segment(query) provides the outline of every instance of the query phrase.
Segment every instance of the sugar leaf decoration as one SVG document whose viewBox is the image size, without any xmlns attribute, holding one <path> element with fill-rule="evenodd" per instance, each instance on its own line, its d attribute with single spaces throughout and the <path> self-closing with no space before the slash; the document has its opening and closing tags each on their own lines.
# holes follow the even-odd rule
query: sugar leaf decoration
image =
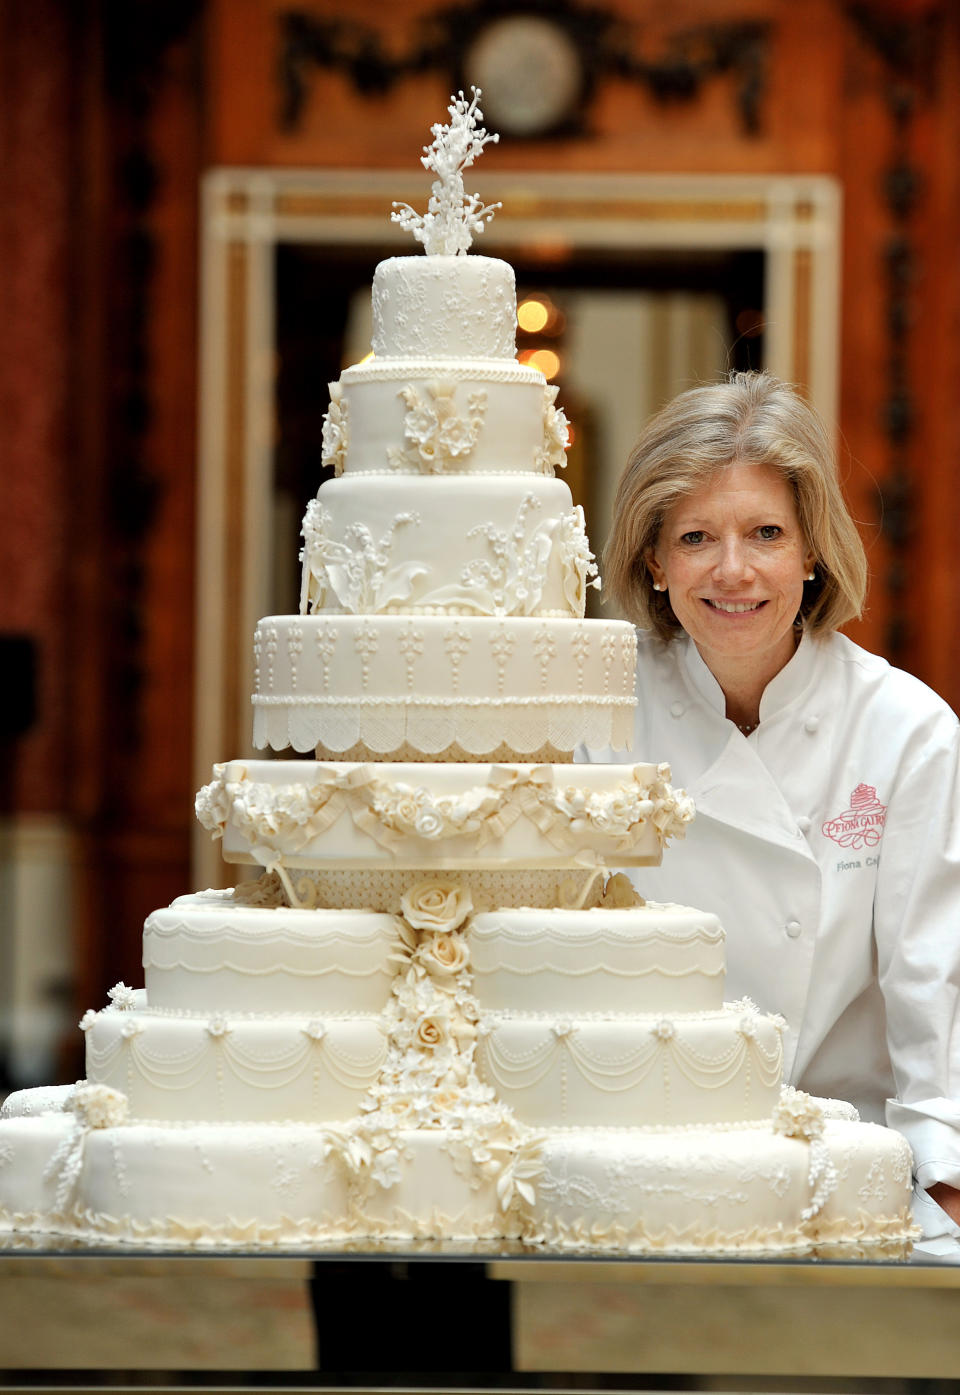
<svg viewBox="0 0 960 1395">
<path fill-rule="evenodd" d="M 484 205 L 477 194 L 464 195 L 463 171 L 474 163 L 487 144 L 499 142 L 499 134 L 489 133 L 481 126 L 480 89 L 472 88 L 473 98 L 468 102 L 462 91 L 452 98 L 448 110 L 450 120 L 448 125 L 437 123 L 432 126 L 433 142 L 424 148 L 421 164 L 436 174 L 426 214 L 419 214 L 408 204 L 394 202 L 391 219 L 421 242 L 428 255 L 463 255 L 469 250 L 474 235 L 479 235 L 501 204 Z"/>
</svg>

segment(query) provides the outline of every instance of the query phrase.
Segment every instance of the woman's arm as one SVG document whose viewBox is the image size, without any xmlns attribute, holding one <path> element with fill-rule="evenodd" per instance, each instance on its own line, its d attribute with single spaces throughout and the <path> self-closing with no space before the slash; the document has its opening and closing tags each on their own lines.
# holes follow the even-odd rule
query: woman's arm
<svg viewBox="0 0 960 1395">
<path fill-rule="evenodd" d="M 960 1225 L 960 1190 L 945 1183 L 936 1183 L 928 1189 L 928 1193 L 931 1197 L 947 1214 L 953 1220 L 955 1224 Z"/>
</svg>

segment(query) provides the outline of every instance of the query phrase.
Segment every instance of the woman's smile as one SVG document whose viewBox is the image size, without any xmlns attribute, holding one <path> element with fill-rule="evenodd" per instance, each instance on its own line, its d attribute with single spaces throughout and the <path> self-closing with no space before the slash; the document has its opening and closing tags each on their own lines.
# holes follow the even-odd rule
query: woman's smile
<svg viewBox="0 0 960 1395">
<path fill-rule="evenodd" d="M 752 601 L 727 601 L 705 597 L 704 602 L 712 608 L 726 614 L 742 614 L 756 611 L 766 603 L 762 600 Z"/>
</svg>

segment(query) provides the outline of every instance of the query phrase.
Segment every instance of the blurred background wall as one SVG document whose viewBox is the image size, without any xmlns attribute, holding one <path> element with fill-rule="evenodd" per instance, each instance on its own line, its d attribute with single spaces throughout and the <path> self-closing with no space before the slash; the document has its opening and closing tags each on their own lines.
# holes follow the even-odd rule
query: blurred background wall
<svg viewBox="0 0 960 1395">
<path fill-rule="evenodd" d="M 473 80 L 484 86 L 487 124 L 502 135 L 481 161 L 486 193 L 509 176 L 674 176 L 826 177 L 838 191 L 839 331 L 836 360 L 836 426 L 847 492 L 866 539 L 873 574 L 867 615 L 850 632 L 960 705 L 956 475 L 960 437 L 960 9 L 948 0 L 526 0 L 350 0 L 0 0 L 0 453 L 4 509 L 0 611 L 4 767 L 0 789 L 0 1066 L 9 1084 L 77 1075 L 75 1018 L 120 978 L 138 985 L 141 925 L 150 909 L 191 888 L 192 801 L 196 780 L 198 654 L 216 641 L 194 599 L 206 556 L 196 523 L 206 466 L 197 428 L 206 410 L 231 420 L 245 405 L 200 399 L 220 390 L 199 365 L 203 295 L 204 202 L 214 171 L 241 171 L 249 191 L 258 172 L 396 172 L 428 196 L 416 160 L 453 89 Z M 585 251 L 542 240 L 515 246 L 521 294 L 547 302 L 556 334 L 521 338 L 526 351 L 556 350 L 560 399 L 577 428 L 571 484 L 587 506 L 591 535 L 602 537 L 611 476 L 642 416 L 687 383 L 764 362 L 774 327 L 763 320 L 769 254 L 719 248 Z M 364 292 L 381 246 L 365 234 L 346 245 L 315 241 L 276 248 L 263 379 L 272 384 L 269 402 L 270 536 L 279 543 L 264 587 L 286 609 L 300 512 L 320 481 L 318 433 L 329 378 L 365 350 Z M 225 495 L 217 545 L 238 550 L 243 533 Z M 231 694 L 238 726 L 248 723 L 244 692 Z M 227 354 L 247 329 L 227 325 Z M 599 199 L 583 218 L 609 218 Z"/>
</svg>

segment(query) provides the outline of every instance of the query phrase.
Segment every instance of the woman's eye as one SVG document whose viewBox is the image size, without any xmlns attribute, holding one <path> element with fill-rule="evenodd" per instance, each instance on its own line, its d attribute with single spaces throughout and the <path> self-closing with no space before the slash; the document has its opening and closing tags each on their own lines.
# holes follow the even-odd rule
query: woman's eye
<svg viewBox="0 0 960 1395">
<path fill-rule="evenodd" d="M 762 540 L 773 540 L 781 535 L 782 529 L 777 525 L 763 525 L 758 528 L 758 534 Z"/>
<path fill-rule="evenodd" d="M 705 535 L 702 530 L 692 530 L 681 535 L 681 543 L 688 545 L 694 546 L 703 542 Z"/>
</svg>

